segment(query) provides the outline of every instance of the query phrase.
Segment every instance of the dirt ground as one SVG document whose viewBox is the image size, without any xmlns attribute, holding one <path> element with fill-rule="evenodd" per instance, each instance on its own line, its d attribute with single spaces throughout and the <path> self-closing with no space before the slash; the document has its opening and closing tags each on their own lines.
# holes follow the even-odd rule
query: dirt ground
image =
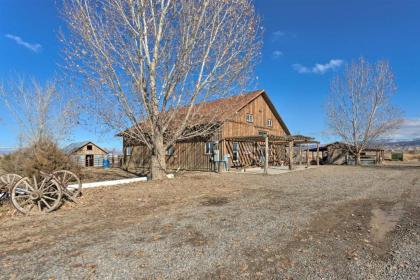
<svg viewBox="0 0 420 280">
<path fill-rule="evenodd" d="M 135 174 L 124 170 L 119 168 L 110 168 L 106 169 L 102 168 L 95 168 L 91 167 L 93 168 L 83 168 L 82 167 L 80 176 L 83 182 L 94 182 L 112 180 L 126 179 L 130 178 L 134 178 L 138 177 L 138 174 Z"/>
<path fill-rule="evenodd" d="M 14 214 L 7 206 L 0 207 L 0 279 L 420 279 L 420 167 L 400 166 L 388 166 L 380 168 L 336 167 L 324 166 L 319 168 L 277 175 L 225 174 L 220 175 L 200 173 L 184 175 L 169 181 L 142 183 L 117 187 L 86 190 L 78 205 L 66 205 L 56 212 L 44 215 L 23 216 Z"/>
</svg>

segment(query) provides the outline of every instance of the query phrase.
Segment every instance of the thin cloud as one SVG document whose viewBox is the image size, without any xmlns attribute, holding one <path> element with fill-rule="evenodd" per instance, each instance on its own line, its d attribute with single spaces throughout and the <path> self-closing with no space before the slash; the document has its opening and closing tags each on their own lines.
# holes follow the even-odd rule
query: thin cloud
<svg viewBox="0 0 420 280">
<path fill-rule="evenodd" d="M 277 41 L 282 37 L 286 35 L 286 33 L 280 30 L 276 30 L 278 31 L 273 32 L 271 37 L 273 42 L 276 41 Z"/>
<path fill-rule="evenodd" d="M 284 55 L 284 54 L 283 52 L 279 50 L 274 50 L 276 51 L 273 51 L 272 55 L 273 59 L 278 59 Z"/>
<path fill-rule="evenodd" d="M 15 43 L 24 47 L 33 52 L 37 53 L 41 51 L 42 47 L 42 45 L 38 43 L 30 43 L 25 41 L 20 37 L 15 35 L 9 34 L 5 34 L 5 37 L 9 39 L 14 41 Z"/>
<path fill-rule="evenodd" d="M 301 74 L 307 73 L 311 73 L 312 71 L 311 69 L 307 67 L 300 64 L 293 64 L 292 66 L 294 70 Z"/>
<path fill-rule="evenodd" d="M 292 66 L 294 70 L 301 74 L 311 73 L 314 74 L 318 74 L 322 75 L 331 70 L 335 70 L 342 66 L 344 62 L 343 60 L 339 59 L 333 59 L 328 62 L 329 63 L 323 64 L 316 64 L 312 67 L 308 67 L 300 64 L 293 64 Z"/>
<path fill-rule="evenodd" d="M 420 118 L 416 118 L 414 119 L 405 119 L 399 129 L 395 130 L 390 136 L 389 134 L 389 138 L 397 140 L 409 140 L 420 139 Z"/>
</svg>

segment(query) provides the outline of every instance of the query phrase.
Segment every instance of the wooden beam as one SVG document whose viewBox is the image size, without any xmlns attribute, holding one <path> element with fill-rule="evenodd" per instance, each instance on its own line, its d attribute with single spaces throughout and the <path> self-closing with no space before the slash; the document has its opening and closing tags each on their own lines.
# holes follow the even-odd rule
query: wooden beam
<svg viewBox="0 0 420 280">
<path fill-rule="evenodd" d="M 319 165 L 319 143 L 317 143 L 317 150 L 316 163 L 318 167 Z"/>
<path fill-rule="evenodd" d="M 299 145 L 299 165 L 302 165 L 302 156 L 303 158 L 302 151 L 302 147 L 303 146 Z"/>
<path fill-rule="evenodd" d="M 294 143 L 295 142 L 291 141 L 289 143 L 289 170 L 293 170 L 293 156 L 294 150 L 293 152 L 294 147 Z"/>
<path fill-rule="evenodd" d="M 309 144 L 306 144 L 306 166 L 309 167 L 309 162 L 310 164 L 309 157 Z"/>
<path fill-rule="evenodd" d="M 268 135 L 266 135 L 265 138 L 265 156 L 264 173 L 267 174 L 268 174 L 268 170 L 269 154 L 268 155 L 269 146 Z"/>
</svg>

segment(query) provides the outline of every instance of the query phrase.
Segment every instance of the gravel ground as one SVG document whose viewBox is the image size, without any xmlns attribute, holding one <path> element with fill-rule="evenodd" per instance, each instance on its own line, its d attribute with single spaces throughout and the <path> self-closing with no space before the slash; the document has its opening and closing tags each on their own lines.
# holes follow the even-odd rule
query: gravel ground
<svg viewBox="0 0 420 280">
<path fill-rule="evenodd" d="M 278 175 L 220 174 L 188 173 L 170 181 L 141 183 L 115 188 L 86 190 L 78 205 L 66 205 L 57 211 L 46 215 L 21 216 L 16 214 L 7 206 L 0 207 L 0 279 L 272 279 L 420 279 L 420 167 L 390 166 L 380 168 L 326 167 Z"/>
</svg>

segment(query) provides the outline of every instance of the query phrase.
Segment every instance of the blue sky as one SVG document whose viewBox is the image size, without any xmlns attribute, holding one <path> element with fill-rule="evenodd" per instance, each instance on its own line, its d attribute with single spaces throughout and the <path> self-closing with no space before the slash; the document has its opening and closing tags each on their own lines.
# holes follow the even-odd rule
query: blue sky
<svg viewBox="0 0 420 280">
<path fill-rule="evenodd" d="M 333 137 L 327 135 L 323 110 L 323 105 L 331 78 L 342 69 L 344 63 L 363 56 L 370 61 L 385 59 L 389 61 L 396 76 L 398 88 L 398 92 L 394 99 L 395 104 L 402 108 L 408 120 L 405 127 L 398 134 L 401 138 L 420 137 L 420 0 L 354 0 L 350 1 L 328 0 L 256 0 L 256 7 L 263 19 L 264 31 L 264 47 L 261 62 L 257 67 L 258 87 L 266 90 L 292 132 L 314 136 L 324 142 L 333 141 Z M 63 23 L 59 17 L 55 1 L 45 0 L 0 0 L 0 81 L 4 81 L 16 74 L 21 74 L 35 77 L 42 81 L 47 79 L 60 71 L 58 66 L 61 62 L 60 48 L 57 37 L 57 32 Z M 89 130 L 84 127 L 78 127 L 72 140 L 92 140 L 105 147 L 120 147 L 120 140 L 111 134 L 101 134 L 98 129 Z M 10 116 L 0 103 L 0 147 L 16 145 L 17 128 L 9 121 Z"/>
</svg>

